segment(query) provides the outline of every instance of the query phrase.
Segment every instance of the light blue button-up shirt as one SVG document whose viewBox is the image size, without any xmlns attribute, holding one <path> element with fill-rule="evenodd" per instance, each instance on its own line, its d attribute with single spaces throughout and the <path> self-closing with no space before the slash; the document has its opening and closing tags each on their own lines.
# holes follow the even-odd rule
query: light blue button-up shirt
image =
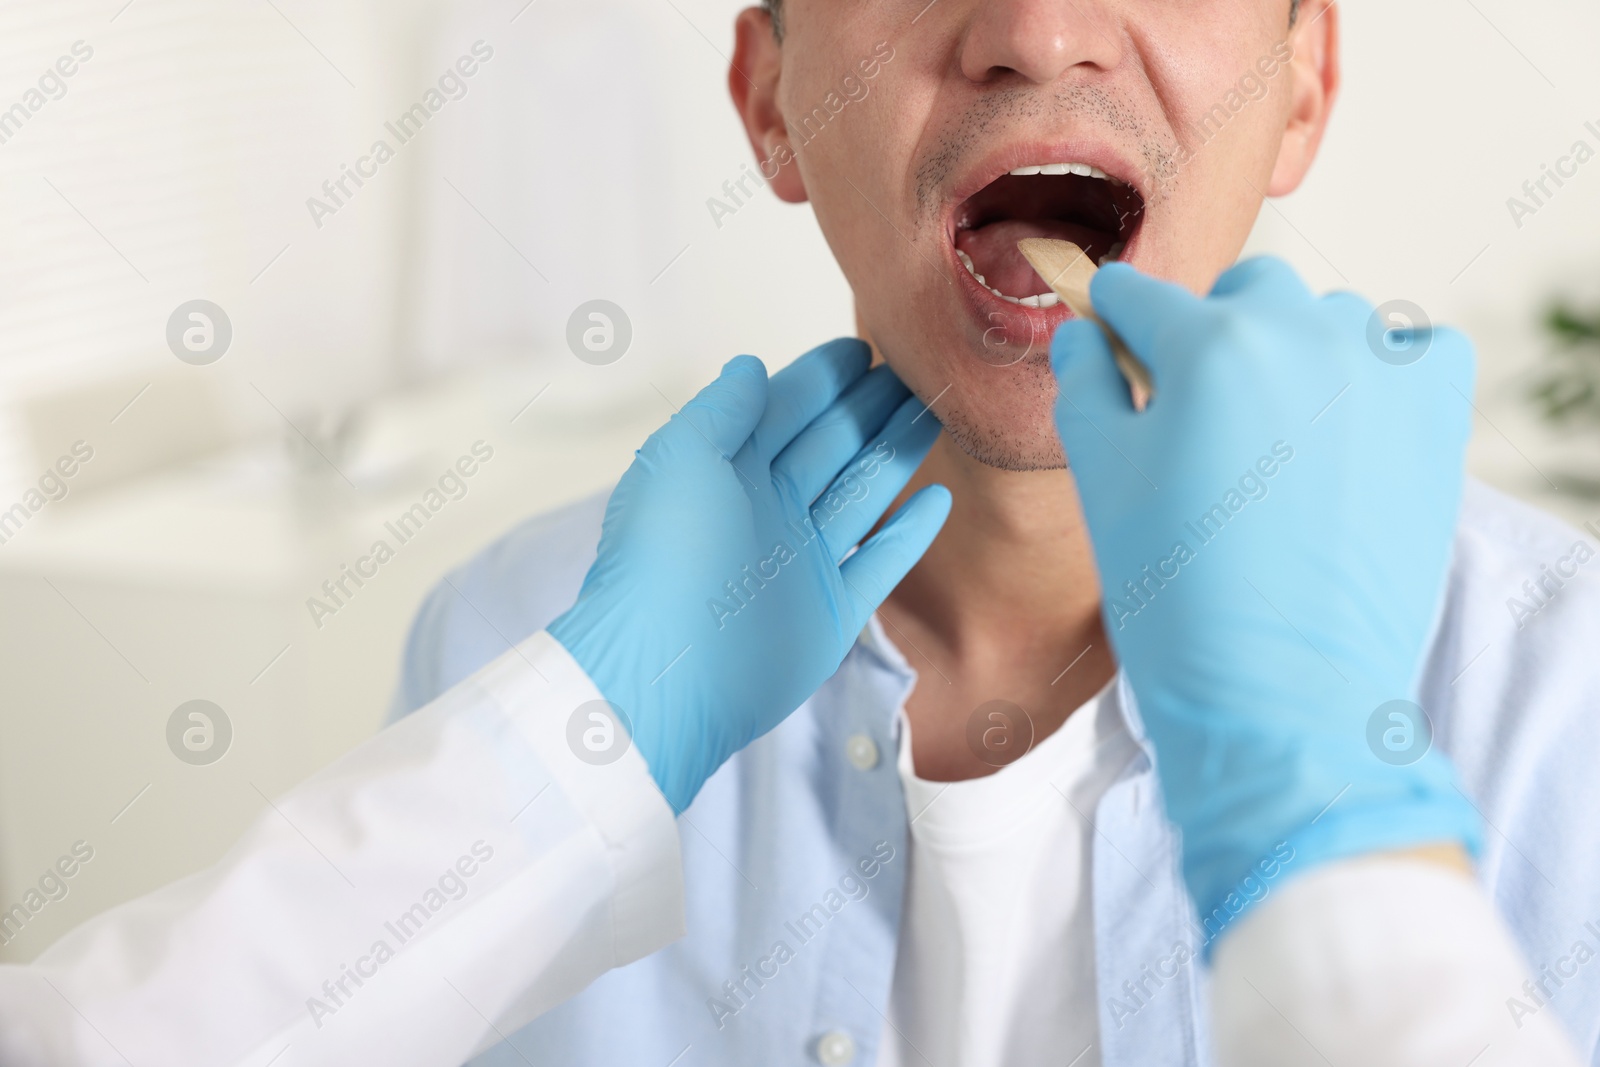
<svg viewBox="0 0 1600 1067">
<path fill-rule="evenodd" d="M 873 621 L 834 676 L 782 725 L 727 762 L 680 819 L 689 934 L 654 955 L 612 972 L 474 1061 L 485 1065 L 554 1064 L 576 1067 L 815 1064 L 826 1037 L 831 1060 L 852 1040 L 855 1065 L 875 1063 L 893 976 L 907 862 L 907 816 L 894 759 L 861 759 L 863 734 L 885 755 L 898 751 L 897 715 L 917 675 Z M 1600 1065 L 1600 553 L 1594 531 L 1582 533 L 1476 483 L 1468 483 L 1444 612 L 1427 659 L 1420 700 L 1487 828 L 1481 876 L 1531 964 L 1526 986 L 1505 991 L 1511 1017 L 1554 1010 L 1595 1065 Z M 1095 808 L 1091 880 L 1095 943 L 1060 946 L 1062 953 L 1094 952 L 1100 991 L 1100 1058 L 1105 1067 L 1210 1064 L 1205 968 L 1195 954 L 1206 939 L 1180 878 L 1176 835 L 1164 815 L 1150 749 L 1126 678 L 1118 677 L 1119 704 L 1139 748 Z M 452 575 L 425 602 L 408 641 L 397 714 L 418 708 L 549 622 L 573 602 L 597 548 L 605 495 L 523 523 Z"/>
</svg>

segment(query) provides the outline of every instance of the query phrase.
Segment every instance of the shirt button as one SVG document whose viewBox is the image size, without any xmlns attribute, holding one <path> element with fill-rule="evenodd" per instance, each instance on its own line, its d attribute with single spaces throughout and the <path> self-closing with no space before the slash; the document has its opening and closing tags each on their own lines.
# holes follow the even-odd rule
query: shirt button
<svg viewBox="0 0 1600 1067">
<path fill-rule="evenodd" d="M 869 770 L 876 766 L 879 761 L 879 748 L 871 737 L 865 734 L 856 734 L 847 739 L 846 752 L 849 762 L 857 769 L 863 771 Z"/>
<path fill-rule="evenodd" d="M 817 1047 L 817 1058 L 824 1067 L 844 1067 L 854 1061 L 856 1050 L 855 1043 L 849 1034 L 841 1031 L 829 1031 L 819 1039 Z M 862 738 L 870 745 L 870 739 Z"/>
</svg>

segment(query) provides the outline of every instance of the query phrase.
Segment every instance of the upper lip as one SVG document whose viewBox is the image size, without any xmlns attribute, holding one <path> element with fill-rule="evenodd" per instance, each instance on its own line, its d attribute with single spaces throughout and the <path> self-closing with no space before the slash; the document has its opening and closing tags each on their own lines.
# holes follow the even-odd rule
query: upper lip
<svg viewBox="0 0 1600 1067">
<path fill-rule="evenodd" d="M 1087 140 L 1065 140 L 1061 141 L 1025 141 L 998 146 L 960 174 L 952 186 L 945 208 L 945 226 L 948 238 L 953 242 L 958 225 L 960 209 L 967 200 L 988 185 L 1015 168 L 1050 163 L 1084 163 L 1097 167 L 1111 177 L 1128 185 L 1144 200 L 1145 191 L 1140 181 L 1140 171 L 1116 149 L 1102 142 Z"/>
</svg>

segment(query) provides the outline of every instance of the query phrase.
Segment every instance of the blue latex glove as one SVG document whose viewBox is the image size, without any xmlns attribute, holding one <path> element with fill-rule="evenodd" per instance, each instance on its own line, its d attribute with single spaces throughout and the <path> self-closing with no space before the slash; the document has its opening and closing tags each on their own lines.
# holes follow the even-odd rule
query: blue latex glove
<svg viewBox="0 0 1600 1067">
<path fill-rule="evenodd" d="M 885 366 L 868 371 L 870 351 L 863 342 L 847 338 L 822 345 L 769 379 L 760 360 L 742 355 L 645 443 L 608 501 L 598 552 L 574 606 L 548 628 L 631 724 L 632 738 L 675 813 L 687 807 L 707 778 L 731 755 L 778 724 L 835 672 L 873 612 L 927 549 L 948 514 L 950 495 L 941 485 L 923 488 L 846 560 L 904 486 L 940 432 L 938 423 Z"/>
<path fill-rule="evenodd" d="M 1104 590 L 1105 623 L 1153 742 L 1168 814 L 1182 830 L 1184 874 L 1202 919 L 1213 935 L 1281 874 L 1361 853 L 1457 841 L 1476 853 L 1480 833 L 1475 811 L 1454 786 L 1453 769 L 1437 750 L 1406 764 L 1427 741 L 1424 723 L 1407 732 L 1380 704 L 1414 698 L 1425 644 L 1436 616 L 1459 506 L 1474 373 L 1470 342 L 1448 328 L 1414 333 L 1409 366 L 1385 362 L 1368 343 L 1373 307 L 1347 292 L 1316 298 L 1284 262 L 1255 258 L 1225 272 L 1205 300 L 1118 263 L 1106 266 L 1091 283 L 1092 304 L 1151 368 L 1157 395 L 1145 413 L 1136 413 L 1097 326 L 1069 320 L 1055 334 L 1051 355 L 1061 388 L 1055 418 L 1082 500 Z"/>
</svg>

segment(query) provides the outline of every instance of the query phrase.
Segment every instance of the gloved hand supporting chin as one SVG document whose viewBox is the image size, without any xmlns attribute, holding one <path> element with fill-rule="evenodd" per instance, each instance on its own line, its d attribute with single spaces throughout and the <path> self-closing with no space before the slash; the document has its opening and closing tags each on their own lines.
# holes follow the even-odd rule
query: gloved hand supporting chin
<svg viewBox="0 0 1600 1067">
<path fill-rule="evenodd" d="M 927 549 L 948 514 L 950 494 L 940 485 L 919 490 L 873 537 L 861 543 L 918 466 L 940 431 L 938 421 L 884 366 L 869 371 L 870 351 L 863 342 L 847 338 L 819 346 L 770 379 L 757 358 L 741 355 L 642 446 L 608 502 L 598 553 L 574 606 L 548 628 L 630 723 L 634 741 L 675 813 L 687 807 L 703 783 L 728 757 L 778 724 L 835 672 L 873 612 Z"/>
</svg>

